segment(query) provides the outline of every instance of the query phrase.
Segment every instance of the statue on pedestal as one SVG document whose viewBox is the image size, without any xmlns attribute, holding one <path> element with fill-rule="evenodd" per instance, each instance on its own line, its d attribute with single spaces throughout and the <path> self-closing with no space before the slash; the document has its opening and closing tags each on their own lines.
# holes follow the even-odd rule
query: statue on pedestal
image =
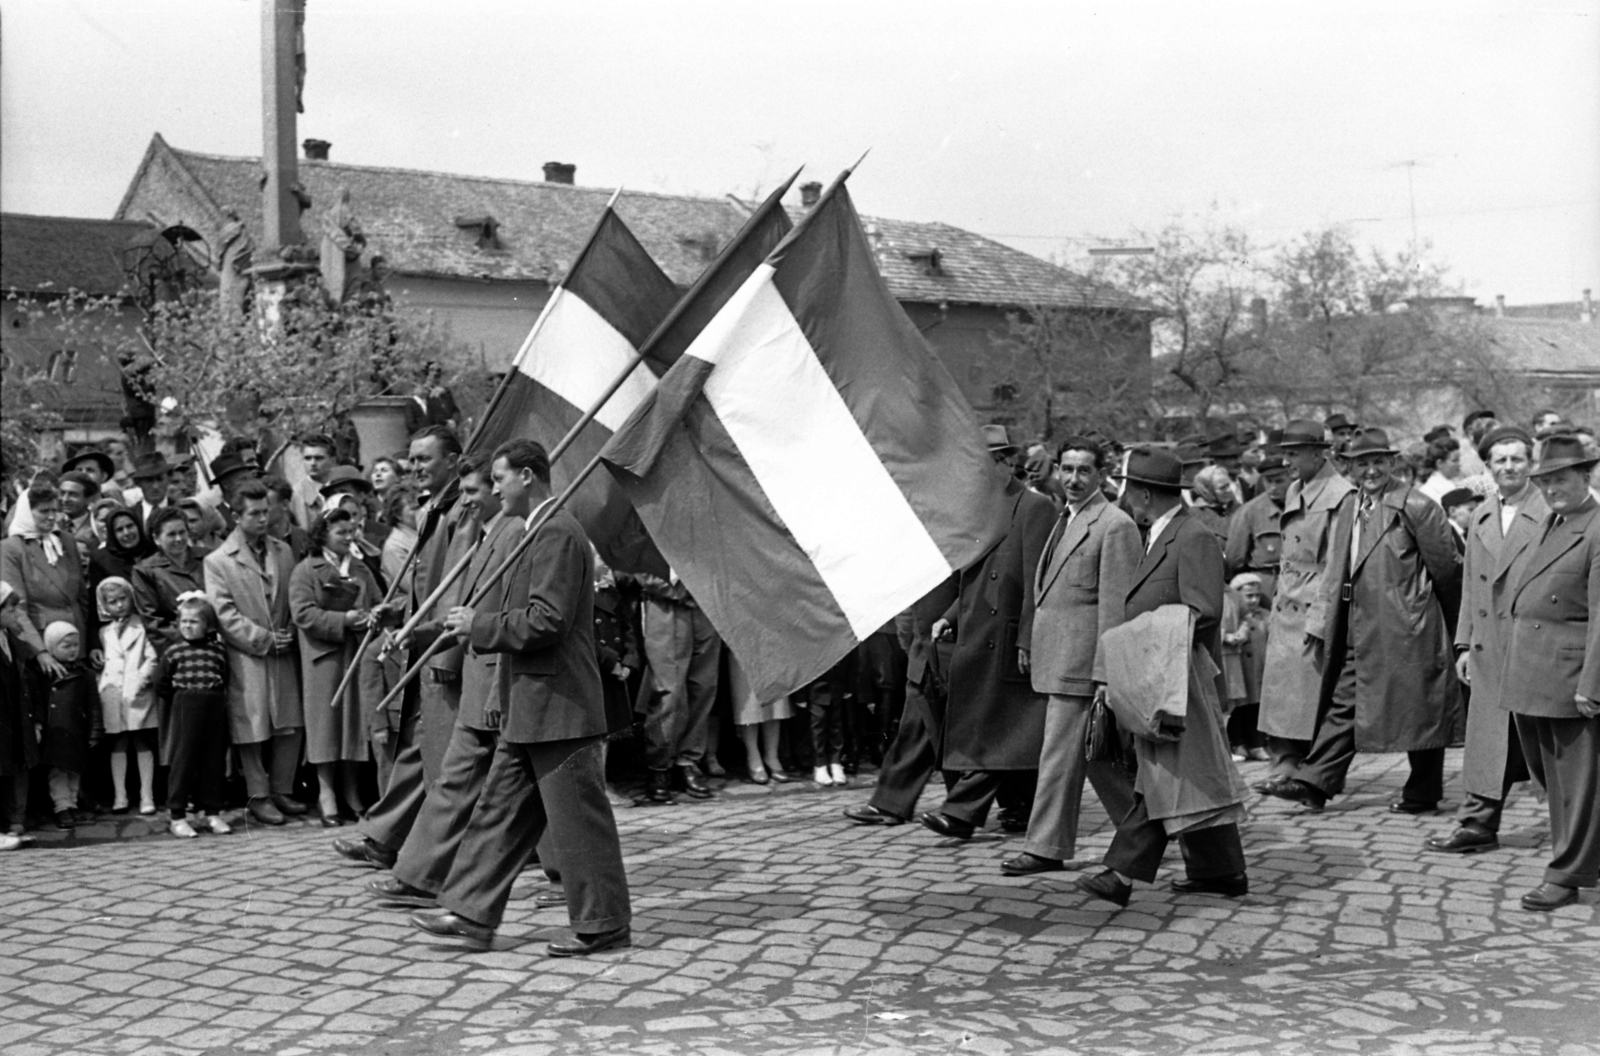
<svg viewBox="0 0 1600 1056">
<path fill-rule="evenodd" d="M 342 303 L 358 276 L 357 266 L 366 244 L 365 236 L 350 206 L 348 188 L 341 188 L 335 202 L 321 217 L 321 253 L 320 262 L 323 285 L 331 299 L 336 303 Z"/>
<path fill-rule="evenodd" d="M 227 220 L 218 237 L 218 263 L 220 283 L 220 299 L 225 311 L 242 312 L 250 282 L 247 271 L 251 265 L 254 244 L 246 226 L 236 210 L 230 209 L 226 212 Z"/>
</svg>

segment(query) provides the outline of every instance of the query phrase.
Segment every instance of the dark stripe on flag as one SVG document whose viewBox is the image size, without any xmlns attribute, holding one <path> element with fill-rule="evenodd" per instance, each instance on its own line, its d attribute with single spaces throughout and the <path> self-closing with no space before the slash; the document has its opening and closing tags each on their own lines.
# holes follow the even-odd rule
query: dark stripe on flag
<svg viewBox="0 0 1600 1056">
<path fill-rule="evenodd" d="M 666 316 L 679 297 L 678 289 L 657 265 L 614 211 L 607 210 L 593 241 L 563 283 L 568 292 L 579 296 L 637 349 Z"/>
</svg>

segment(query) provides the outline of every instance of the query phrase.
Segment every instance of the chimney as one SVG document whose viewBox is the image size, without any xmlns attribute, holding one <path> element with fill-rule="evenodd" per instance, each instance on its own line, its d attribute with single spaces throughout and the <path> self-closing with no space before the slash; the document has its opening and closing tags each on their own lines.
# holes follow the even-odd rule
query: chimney
<svg viewBox="0 0 1600 1056">
<path fill-rule="evenodd" d="M 1580 317 L 1581 321 L 1585 323 L 1592 323 L 1594 320 L 1594 312 L 1591 291 L 1588 287 L 1583 290 L 1582 305 L 1582 309 Z"/>
<path fill-rule="evenodd" d="M 1268 327 L 1268 314 L 1266 298 L 1261 297 L 1253 297 L 1250 302 L 1250 308 L 1253 330 L 1257 339 L 1263 338 L 1266 334 Z"/>
<path fill-rule="evenodd" d="M 1503 318 L 1506 314 L 1505 296 L 1502 294 L 1496 294 L 1495 299 L 1494 316 Z"/>
<path fill-rule="evenodd" d="M 544 178 L 545 182 L 558 184 L 573 185 L 575 181 L 576 164 L 556 162 L 548 162 L 543 165 Z"/>
<path fill-rule="evenodd" d="M 315 138 L 307 138 L 302 143 L 305 159 L 309 161 L 329 161 L 329 153 L 331 146 L 331 141 Z"/>
<path fill-rule="evenodd" d="M 820 198 L 823 188 L 822 183 L 814 181 L 805 183 L 800 186 L 802 208 L 809 209 L 816 205 Z"/>
</svg>

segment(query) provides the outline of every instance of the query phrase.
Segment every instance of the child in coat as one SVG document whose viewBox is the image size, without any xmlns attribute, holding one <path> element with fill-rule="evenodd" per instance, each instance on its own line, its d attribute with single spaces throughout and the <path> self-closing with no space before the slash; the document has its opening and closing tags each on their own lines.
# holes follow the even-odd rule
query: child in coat
<svg viewBox="0 0 1600 1056">
<path fill-rule="evenodd" d="M 185 815 L 193 801 L 197 819 L 207 819 L 211 832 L 225 835 L 233 830 L 221 816 L 228 733 L 226 702 L 228 667 L 225 649 L 218 636 L 216 614 L 206 597 L 198 592 L 188 592 L 179 596 L 177 629 L 181 639 L 169 647 L 159 661 L 157 690 L 168 703 L 167 720 L 170 730 L 170 769 L 168 787 L 169 831 L 178 838 L 193 838 L 198 834 Z"/>
<path fill-rule="evenodd" d="M 82 771 L 86 768 L 90 748 L 98 743 L 101 731 L 101 713 L 94 677 L 81 657 L 82 643 L 77 626 L 65 621 L 53 621 L 46 626 L 43 637 L 44 646 L 64 670 L 63 674 L 51 676 L 41 760 L 49 766 L 48 785 L 58 827 L 69 830 L 75 827 Z"/>
<path fill-rule="evenodd" d="M 136 754 L 140 785 L 140 815 L 155 814 L 154 790 L 155 752 L 158 720 L 155 681 L 158 653 L 135 606 L 131 582 L 119 576 L 108 576 L 96 586 L 103 665 L 98 684 L 104 730 L 110 741 L 110 758 L 115 814 L 129 809 L 127 785 L 128 756 L 131 748 Z"/>
</svg>

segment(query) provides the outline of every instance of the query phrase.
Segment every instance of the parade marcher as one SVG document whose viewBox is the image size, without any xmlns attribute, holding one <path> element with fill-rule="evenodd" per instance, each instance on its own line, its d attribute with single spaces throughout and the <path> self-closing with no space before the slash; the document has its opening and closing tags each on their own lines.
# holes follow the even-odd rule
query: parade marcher
<svg viewBox="0 0 1600 1056">
<path fill-rule="evenodd" d="M 1466 487 L 1456 487 L 1442 495 L 1440 502 L 1452 531 L 1452 536 L 1460 552 L 1465 553 L 1467 545 L 1468 530 L 1478 507 L 1486 496 Z"/>
<path fill-rule="evenodd" d="M 1303 418 L 1287 423 L 1279 447 L 1293 477 L 1285 494 L 1280 524 L 1278 575 L 1269 622 L 1266 657 L 1260 694 L 1259 731 L 1265 735 L 1273 766 L 1269 778 L 1257 785 L 1257 789 L 1288 779 L 1315 733 L 1325 662 L 1309 633 L 1326 622 L 1326 581 L 1332 573 L 1329 566 L 1335 518 L 1353 499 L 1354 487 L 1328 460 L 1330 445 L 1320 424 Z"/>
<path fill-rule="evenodd" d="M 438 777 L 438 768 L 454 729 L 460 697 L 459 652 L 447 649 L 434 657 L 427 672 L 409 682 L 387 714 L 371 717 L 375 727 L 382 726 L 380 770 L 389 769 L 379 800 L 368 810 L 363 837 L 335 839 L 333 849 L 347 858 L 391 869 L 412 828 L 428 788 Z M 408 616 L 432 593 L 458 557 L 451 547 L 462 525 L 473 523 L 473 513 L 461 508 L 458 469 L 462 455 L 459 437 L 444 427 L 428 427 L 413 437 L 409 451 L 414 472 L 426 491 L 416 551 L 395 600 L 404 600 L 405 610 L 396 616 Z M 443 601 L 419 623 L 409 642 L 395 643 L 398 650 L 426 651 L 442 631 Z"/>
<path fill-rule="evenodd" d="M 57 531 L 59 511 L 58 493 L 51 487 L 34 485 L 25 494 L 29 508 L 18 510 L 7 536 L 0 544 L 0 578 L 11 584 L 21 600 L 21 635 L 38 656 L 38 662 L 49 675 L 60 676 L 53 658 L 43 643 L 43 629 L 54 621 L 68 622 L 86 636 L 90 625 L 86 612 L 88 594 L 76 543 L 70 534 Z"/>
<path fill-rule="evenodd" d="M 604 783 L 602 751 L 607 725 L 593 635 L 593 573 L 590 544 L 572 513 L 560 509 L 550 517 L 504 579 L 502 610 L 454 606 L 446 617 L 445 631 L 465 639 L 474 651 L 500 654 L 504 707 L 501 734 L 484 786 L 438 900 L 441 913 L 413 915 L 415 926 L 432 934 L 464 937 L 472 946 L 487 947 L 500 922 L 516 876 L 549 828 L 548 845 L 560 867 L 574 940 L 549 944 L 551 956 L 581 955 L 631 945 L 631 910 L 619 839 Z M 519 438 L 498 447 L 492 462 L 495 486 L 507 516 L 532 519 L 551 498 L 548 457 L 541 445 Z"/>
<path fill-rule="evenodd" d="M 939 835 L 966 840 L 985 823 L 990 806 L 999 798 L 1004 823 L 1013 831 L 1025 831 L 1033 799 L 1044 733 L 1046 701 L 1032 686 L 1029 670 L 1036 571 L 1056 518 L 1054 505 L 1010 475 L 1004 488 L 1008 531 L 984 557 L 957 574 L 958 596 L 933 629 L 935 641 L 952 634 L 955 640 L 948 675 L 949 693 L 939 739 L 941 769 L 959 773 L 940 808 L 921 815 L 922 824 Z M 1003 426 L 985 426 L 985 439 L 995 463 L 1009 471 L 1016 449 Z"/>
<path fill-rule="evenodd" d="M 1084 745 L 1091 705 L 1105 694 L 1104 659 L 1098 648 L 1100 635 L 1122 622 L 1127 590 L 1141 555 L 1139 533 L 1131 518 L 1104 498 L 1101 487 L 1107 468 L 1105 451 L 1090 438 L 1069 436 L 1059 448 L 1055 475 L 1066 500 L 1034 572 L 1034 610 L 1029 648 L 1029 674 L 1033 690 L 1046 696 L 1044 727 L 1033 808 L 1022 853 L 1001 864 L 1003 873 L 1015 876 L 1062 869 L 1074 858 L 1084 781 L 1087 776 L 1114 823 L 1133 808 L 1123 782 L 1106 780 L 1104 771 L 1116 762 L 1085 762 Z"/>
<path fill-rule="evenodd" d="M 1498 492 L 1475 511 L 1467 536 L 1460 615 L 1454 636 L 1458 679 L 1470 690 L 1461 778 L 1464 796 L 1456 817 L 1457 828 L 1451 835 L 1428 837 L 1428 849 L 1452 853 L 1473 853 L 1496 849 L 1503 807 L 1512 785 L 1529 777 L 1510 711 L 1523 688 L 1505 679 L 1511 633 L 1510 602 L 1530 558 L 1539 543 L 1548 509 L 1539 488 L 1530 483 L 1533 443 L 1532 436 L 1518 426 L 1497 427 L 1485 436 L 1479 452 L 1495 477 Z"/>
<path fill-rule="evenodd" d="M 1248 878 L 1237 822 L 1245 792 L 1227 752 L 1217 677 L 1209 688 L 1200 684 L 1193 656 L 1209 656 L 1213 676 L 1221 670 L 1219 632 L 1225 587 L 1221 549 L 1214 537 L 1190 515 L 1181 497 L 1181 463 L 1170 451 L 1145 448 L 1132 451 L 1122 478 L 1128 503 L 1151 525 L 1145 554 L 1127 582 L 1123 623 L 1167 606 L 1185 605 L 1192 614 L 1192 638 L 1179 662 L 1190 670 L 1186 725 L 1174 747 L 1163 746 L 1161 767 L 1148 765 L 1155 754 L 1136 744 L 1141 766 L 1135 779 L 1112 767 L 1106 771 L 1108 782 L 1121 781 L 1133 804 L 1119 821 L 1101 873 L 1076 881 L 1082 891 L 1122 907 L 1128 905 L 1134 881 L 1153 882 L 1171 837 L 1166 821 L 1204 813 L 1208 820 L 1176 833 L 1186 868 L 1186 878 L 1172 881 L 1173 891 L 1239 897 L 1248 892 Z M 1152 817 L 1157 802 L 1182 814 Z"/>
<path fill-rule="evenodd" d="M 1360 427 L 1343 413 L 1334 413 L 1326 418 L 1322 424 L 1333 445 L 1336 446 L 1352 439 Z"/>
<path fill-rule="evenodd" d="M 1391 476 L 1395 452 L 1382 429 L 1366 429 L 1347 448 L 1360 489 L 1356 501 L 1342 508 L 1335 526 L 1320 625 L 1310 621 L 1304 630 L 1326 659 L 1313 744 L 1290 778 L 1261 790 L 1320 811 L 1328 799 L 1344 791 L 1345 777 L 1357 751 L 1409 753 L 1411 772 L 1399 798 L 1389 805 L 1394 813 L 1420 814 L 1435 811 L 1443 793 L 1444 751 L 1460 726 L 1460 704 L 1444 608 L 1459 601 L 1460 561 L 1441 507 L 1415 489 L 1399 485 Z"/>
<path fill-rule="evenodd" d="M 20 596 L 9 582 L 0 580 L 0 803 L 4 806 L 6 830 L 0 849 L 14 849 L 22 843 L 25 832 L 31 771 L 40 761 L 38 728 L 43 726 L 44 712 L 38 691 L 39 684 L 31 667 L 35 653 L 21 635 L 22 617 Z"/>
<path fill-rule="evenodd" d="M 1600 459 L 1575 437 L 1555 435 L 1545 440 L 1532 475 L 1549 508 L 1535 546 L 1509 596 L 1511 629 L 1502 701 L 1515 717 L 1516 728 L 1531 776 L 1547 792 L 1552 855 L 1541 885 L 1521 897 L 1523 908 L 1546 912 L 1577 901 L 1579 889 L 1595 887 L 1600 879 L 1600 507 L 1590 490 L 1590 474 Z"/>
<path fill-rule="evenodd" d="M 178 600 L 184 593 L 205 592 L 203 554 L 191 546 L 187 518 L 181 509 L 166 506 L 152 517 L 151 532 L 156 551 L 135 564 L 131 580 L 136 606 L 159 649 L 175 643 L 181 638 L 177 630 Z"/>
<path fill-rule="evenodd" d="M 148 816 L 156 812 L 154 795 L 155 753 L 159 718 L 156 690 L 157 649 L 134 605 L 132 584 L 118 575 L 103 579 L 95 589 L 103 666 L 99 675 L 98 688 L 104 734 L 109 740 L 114 814 L 129 810 L 127 786 L 129 748 L 135 753 L 140 784 L 140 814 Z"/>
<path fill-rule="evenodd" d="M 230 663 L 227 698 L 230 728 L 247 788 L 249 813 L 263 824 L 282 825 L 286 815 L 303 815 L 307 809 L 291 796 L 303 745 L 304 721 L 295 650 L 295 636 L 288 590 L 295 562 L 287 544 L 268 534 L 269 494 L 265 484 L 252 479 L 234 489 L 239 524 L 220 547 L 203 560 L 208 599 L 216 613 Z M 266 745 L 271 745 L 270 778 L 264 754 Z"/>
<path fill-rule="evenodd" d="M 709 798 L 713 793 L 700 773 L 716 698 L 722 640 L 684 585 L 672 574 L 666 579 L 644 573 L 632 576 L 641 593 L 642 642 L 648 668 L 646 686 L 648 693 L 644 716 L 648 773 L 647 797 L 654 802 L 672 802 L 672 771 L 679 774 L 687 794 L 694 798 Z"/>
<path fill-rule="evenodd" d="M 1260 491 L 1235 512 L 1228 525 L 1228 534 L 1224 546 L 1225 570 L 1230 579 L 1245 571 L 1259 576 L 1263 596 L 1269 606 L 1274 597 L 1282 551 L 1282 515 L 1290 480 L 1289 471 L 1281 453 L 1263 455 L 1258 465 Z"/>
<path fill-rule="evenodd" d="M 224 780 L 228 739 L 227 683 L 229 666 L 226 651 L 219 638 L 215 612 L 201 592 L 186 592 L 177 600 L 176 639 L 163 652 L 157 672 L 157 692 L 168 702 L 163 729 L 170 736 L 168 789 L 169 831 L 177 838 L 193 838 L 197 832 L 186 816 L 191 807 L 196 808 L 196 820 L 205 819 L 211 832 L 223 836 L 233 830 L 222 817 Z"/>
<path fill-rule="evenodd" d="M 360 673 L 337 701 L 333 698 L 372 622 L 383 618 L 382 593 L 374 575 L 352 552 L 355 522 L 349 513 L 336 507 L 319 515 L 309 535 L 313 551 L 294 567 L 289 588 L 291 618 L 297 628 L 306 735 L 306 759 L 316 767 L 323 827 L 340 826 L 339 799 L 356 818 L 365 812 L 359 787 L 359 765 L 370 758 L 367 715 L 382 687 Z"/>
</svg>

